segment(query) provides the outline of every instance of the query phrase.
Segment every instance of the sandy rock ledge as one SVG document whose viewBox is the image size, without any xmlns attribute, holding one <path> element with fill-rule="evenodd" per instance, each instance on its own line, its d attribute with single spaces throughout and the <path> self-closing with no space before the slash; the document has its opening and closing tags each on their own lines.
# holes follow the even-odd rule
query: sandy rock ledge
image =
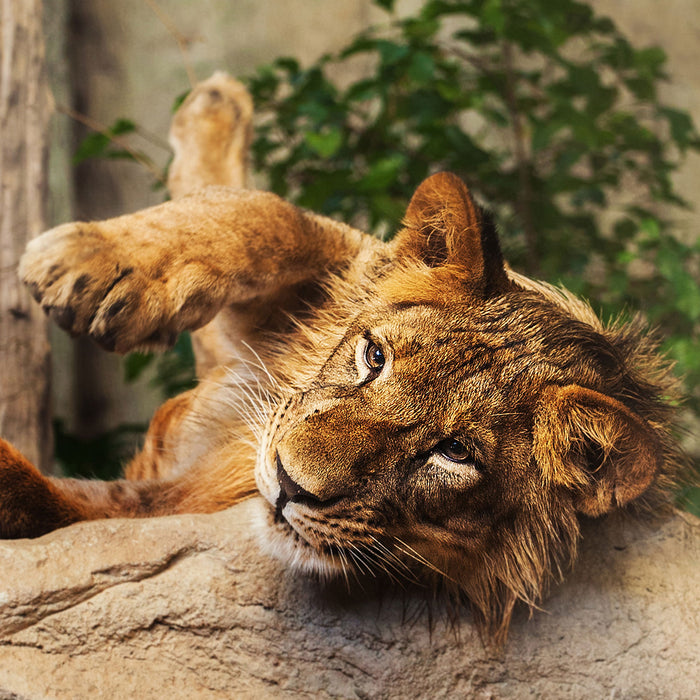
<svg viewBox="0 0 700 700">
<path fill-rule="evenodd" d="M 549 597 L 544 610 L 531 619 L 523 612 L 516 618 L 507 647 L 501 655 L 489 654 L 480 644 L 465 613 L 457 631 L 450 626 L 438 603 L 428 607 L 420 592 L 379 598 L 369 592 L 349 599 L 291 573 L 260 552 L 250 524 L 260 503 L 257 498 L 215 516 L 183 516 L 137 521 L 116 520 L 81 524 L 33 541 L 0 542 L 0 699 L 166 698 L 170 699 L 300 697 L 383 698 L 694 698 L 700 685 L 700 520 L 683 513 L 653 528 L 628 522 L 589 526 L 577 570 Z"/>
</svg>

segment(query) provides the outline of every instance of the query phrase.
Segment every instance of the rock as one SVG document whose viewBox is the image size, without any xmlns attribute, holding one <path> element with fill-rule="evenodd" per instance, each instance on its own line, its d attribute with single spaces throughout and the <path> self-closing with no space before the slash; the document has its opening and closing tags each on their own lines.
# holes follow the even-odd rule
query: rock
<svg viewBox="0 0 700 700">
<path fill-rule="evenodd" d="M 465 612 L 456 624 L 438 603 L 429 604 L 421 592 L 377 596 L 369 592 L 348 597 L 291 572 L 259 551 L 250 523 L 261 502 L 257 498 L 213 516 L 179 516 L 135 521 L 119 520 L 82 523 L 37 540 L 0 543 L 0 698 L 165 698 L 169 699 L 299 697 L 381 698 L 400 697 L 443 698 L 692 698 L 700 685 L 697 650 L 700 609 L 700 520 L 683 513 L 653 527 L 622 521 L 588 524 L 579 563 L 569 579 L 557 588 L 531 620 L 524 610 L 516 616 L 507 646 L 499 655 L 483 648 Z"/>
</svg>

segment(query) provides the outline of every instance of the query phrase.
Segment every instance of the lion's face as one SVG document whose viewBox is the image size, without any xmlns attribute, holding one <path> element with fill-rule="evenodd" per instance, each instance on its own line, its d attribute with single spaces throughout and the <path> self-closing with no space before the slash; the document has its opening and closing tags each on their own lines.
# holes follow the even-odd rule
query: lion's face
<svg viewBox="0 0 700 700">
<path fill-rule="evenodd" d="M 498 303 L 488 316 L 460 305 L 440 308 L 426 305 L 385 308 L 359 316 L 333 350 L 310 385 L 280 405 L 271 422 L 258 467 L 258 487 L 274 509 L 274 522 L 288 555 L 308 569 L 325 570 L 379 566 L 388 557 L 417 555 L 441 569 L 449 558 L 485 548 L 498 522 L 529 497 L 531 438 L 535 389 L 528 339 L 507 333 L 509 309 Z"/>
<path fill-rule="evenodd" d="M 616 342 L 581 304 L 504 271 L 500 257 L 493 231 L 484 233 L 471 210 L 437 205 L 419 189 L 407 216 L 408 225 L 393 246 L 395 264 L 333 314 L 337 327 L 316 344 L 300 345 L 291 364 L 304 379 L 278 403 L 265 429 L 256 469 L 257 486 L 270 505 L 265 541 L 275 553 L 301 569 L 323 574 L 384 572 L 398 577 L 422 566 L 459 583 L 491 626 L 505 625 L 516 597 L 535 601 L 552 571 L 573 553 L 578 532 L 576 512 L 598 515 L 633 499 L 647 488 L 658 468 L 661 450 L 653 430 L 621 397 L 643 410 L 645 404 Z M 445 230 L 462 231 L 467 241 L 443 235 Z"/>
</svg>

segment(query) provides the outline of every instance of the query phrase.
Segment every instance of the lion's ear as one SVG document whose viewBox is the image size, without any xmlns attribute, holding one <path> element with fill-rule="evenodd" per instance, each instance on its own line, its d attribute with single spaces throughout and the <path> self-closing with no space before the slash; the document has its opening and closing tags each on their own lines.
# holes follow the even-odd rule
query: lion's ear
<svg viewBox="0 0 700 700">
<path fill-rule="evenodd" d="M 397 236 L 397 252 L 399 256 L 405 255 L 420 259 L 433 268 L 447 264 L 457 266 L 464 270 L 464 280 L 473 288 L 482 292 L 487 296 L 505 288 L 508 283 L 498 239 L 494 225 L 472 198 L 465 184 L 455 174 L 444 172 L 429 177 L 418 187 L 411 200 L 404 219 L 404 227 Z"/>
<path fill-rule="evenodd" d="M 533 452 L 547 483 L 561 485 L 572 492 L 574 504 L 579 511 L 589 516 L 597 516 L 630 502 L 642 494 L 651 484 L 661 465 L 662 453 L 658 438 L 648 423 L 617 400 L 594 391 L 573 385 L 548 389 L 542 401 L 535 422 Z"/>
</svg>

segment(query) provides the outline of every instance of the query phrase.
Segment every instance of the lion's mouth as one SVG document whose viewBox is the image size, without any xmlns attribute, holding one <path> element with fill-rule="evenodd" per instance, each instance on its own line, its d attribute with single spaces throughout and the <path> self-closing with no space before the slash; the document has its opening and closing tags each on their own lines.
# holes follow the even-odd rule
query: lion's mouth
<svg viewBox="0 0 700 700">
<path fill-rule="evenodd" d="M 266 550 L 276 557 L 284 560 L 294 568 L 325 579 L 370 570 L 374 565 L 383 570 L 382 560 L 396 558 L 389 551 L 392 546 L 382 544 L 384 533 L 375 526 L 371 526 L 363 519 L 355 521 L 356 513 L 351 512 L 348 494 L 335 495 L 326 499 L 320 498 L 295 481 L 286 469 L 279 453 L 275 450 L 273 459 L 265 462 L 264 480 L 260 479 L 267 497 L 267 527 L 264 544 Z M 400 566 L 390 561 L 386 566 Z"/>
</svg>

